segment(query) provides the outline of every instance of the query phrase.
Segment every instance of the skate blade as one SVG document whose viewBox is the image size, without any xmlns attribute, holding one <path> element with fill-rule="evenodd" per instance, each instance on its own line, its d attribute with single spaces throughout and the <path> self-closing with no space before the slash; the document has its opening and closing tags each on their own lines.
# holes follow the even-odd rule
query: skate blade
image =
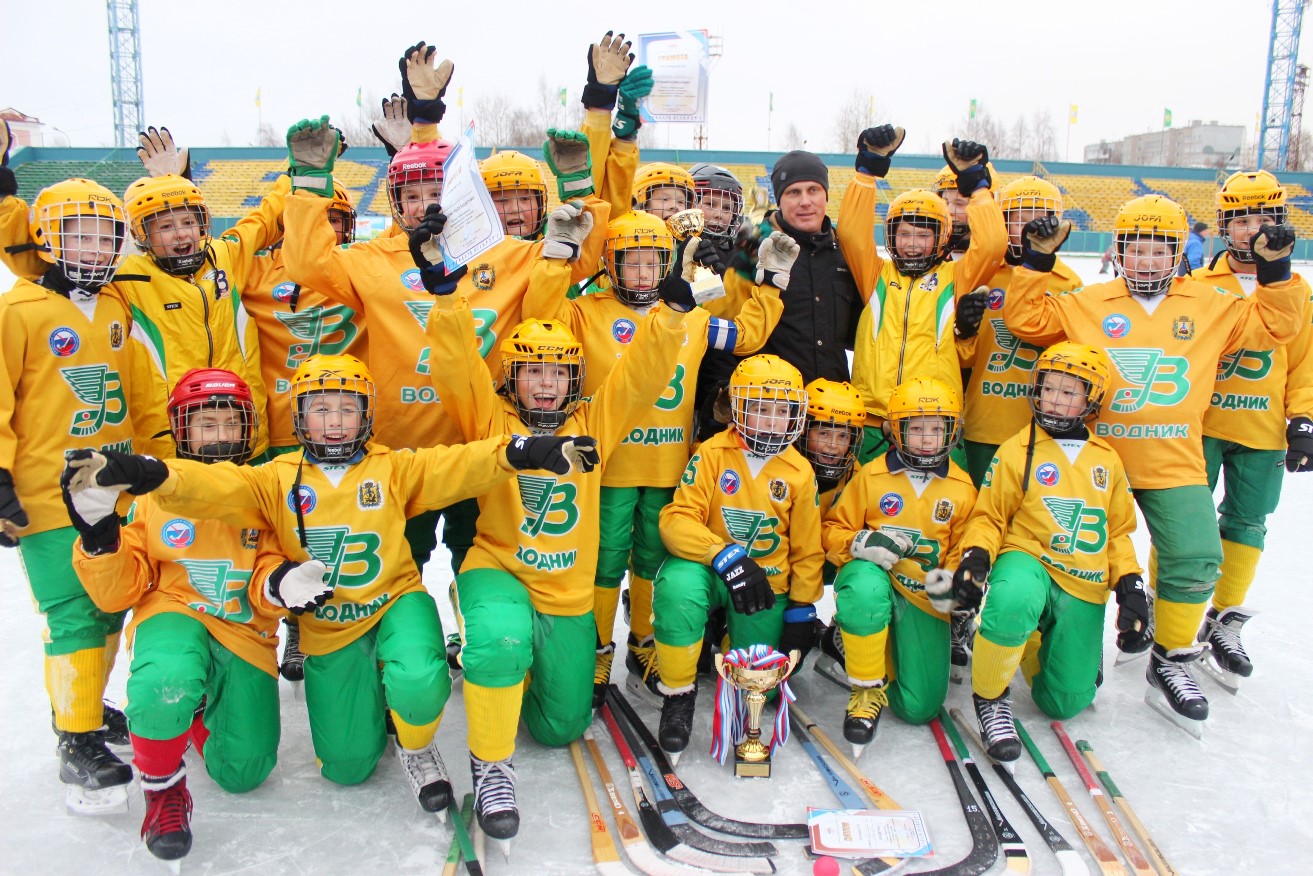
<svg viewBox="0 0 1313 876">
<path fill-rule="evenodd" d="M 1144 651 L 1129 653 L 1118 650 L 1114 662 L 1114 668 L 1129 663 L 1146 658 L 1152 648 L 1146 648 Z"/>
<path fill-rule="evenodd" d="M 823 677 L 840 687 L 846 692 L 850 692 L 852 687 L 845 670 L 838 660 L 827 654 L 818 653 L 814 662 L 814 670 Z"/>
<path fill-rule="evenodd" d="M 682 757 L 683 752 L 673 752 L 665 751 L 666 756 L 670 761 L 672 768 L 677 766 L 680 758 Z"/>
<path fill-rule="evenodd" d="M 495 839 L 494 842 L 498 848 L 500 850 L 505 861 L 509 863 L 511 858 L 512 844 L 512 839 Z"/>
<path fill-rule="evenodd" d="M 95 817 L 128 813 L 127 784 L 97 789 L 87 789 L 80 786 L 70 785 L 66 787 L 66 808 L 72 815 Z"/>
<path fill-rule="evenodd" d="M 649 706 L 658 710 L 662 708 L 664 700 L 660 695 L 649 689 L 642 679 L 631 674 L 626 676 L 625 688 L 632 698 L 636 699 Z"/>
<path fill-rule="evenodd" d="M 863 744 L 849 743 L 852 750 L 852 760 L 855 762 L 859 760 L 862 754 L 869 744 Z"/>
<path fill-rule="evenodd" d="M 1202 740 L 1205 722 L 1188 718 L 1176 712 L 1170 705 L 1163 694 L 1151 685 L 1148 684 L 1144 699 L 1146 704 L 1180 729 L 1198 740 Z"/>
<path fill-rule="evenodd" d="M 289 683 L 292 689 L 292 697 L 294 701 L 301 701 L 303 698 L 302 693 L 303 681 L 291 681 Z"/>
<path fill-rule="evenodd" d="M 1226 692 L 1233 696 L 1238 695 L 1243 677 L 1224 669 L 1215 662 L 1211 654 L 1199 663 L 1204 673 Z"/>
<path fill-rule="evenodd" d="M 182 859 L 174 859 L 176 860 L 159 861 L 163 869 L 174 876 L 180 876 L 182 869 Z"/>
</svg>

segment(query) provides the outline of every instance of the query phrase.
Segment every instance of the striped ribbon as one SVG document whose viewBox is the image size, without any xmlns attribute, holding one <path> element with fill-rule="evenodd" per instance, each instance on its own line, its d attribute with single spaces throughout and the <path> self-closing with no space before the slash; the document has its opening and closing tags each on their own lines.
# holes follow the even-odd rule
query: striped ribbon
<svg viewBox="0 0 1313 876">
<path fill-rule="evenodd" d="M 718 680 L 712 731 L 712 746 L 709 753 L 723 765 L 731 747 L 743 741 L 746 737 L 748 711 L 744 694 L 721 676 Z M 734 649 L 723 655 L 724 662 L 729 665 L 756 670 L 765 670 L 788 664 L 789 657 L 768 645 L 758 644 L 745 649 Z M 788 704 L 797 700 L 786 679 L 779 686 L 780 699 L 768 751 L 773 755 L 777 748 L 785 744 L 789 738 Z"/>
</svg>

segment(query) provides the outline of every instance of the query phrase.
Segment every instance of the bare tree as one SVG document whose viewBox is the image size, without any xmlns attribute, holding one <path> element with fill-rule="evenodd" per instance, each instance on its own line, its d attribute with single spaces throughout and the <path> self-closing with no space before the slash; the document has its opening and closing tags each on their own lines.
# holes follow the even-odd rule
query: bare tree
<svg viewBox="0 0 1313 876">
<path fill-rule="evenodd" d="M 544 133 L 548 128 L 561 128 L 567 126 L 568 112 L 568 93 L 563 101 L 562 94 L 563 88 L 550 88 L 544 75 L 539 75 L 536 100 L 533 110 L 534 119 Z"/>
<path fill-rule="evenodd" d="M 264 122 L 258 128 L 255 141 L 249 145 L 260 147 L 277 147 L 285 144 L 285 138 L 279 136 L 270 123 Z"/>
<path fill-rule="evenodd" d="M 363 94 L 359 106 L 333 117 L 332 121 L 341 131 L 348 145 L 365 147 L 381 145 L 370 129 L 372 124 L 383 117 L 381 101 L 377 94 L 371 91 Z"/>
<path fill-rule="evenodd" d="M 1031 121 L 1031 143 L 1026 155 L 1020 156 L 1039 161 L 1050 161 L 1056 159 L 1059 154 L 1055 124 L 1051 113 L 1047 110 L 1038 110 L 1033 115 Z"/>
<path fill-rule="evenodd" d="M 531 110 L 517 106 L 505 94 L 495 93 L 478 97 L 473 103 L 473 113 L 479 142 L 488 146 L 498 146 L 532 148 L 542 142 L 542 130 L 537 123 Z"/>
<path fill-rule="evenodd" d="M 885 123 L 887 119 L 885 112 L 878 109 L 872 92 L 855 88 L 837 111 L 831 131 L 831 144 L 835 151 L 847 153 L 855 150 L 857 139 L 861 132 L 867 128 Z"/>
<path fill-rule="evenodd" d="M 791 121 L 788 125 L 783 136 L 782 148 L 786 151 L 800 150 L 805 148 L 806 144 L 806 139 L 801 131 L 795 123 Z M 848 144 L 850 149 L 852 144 Z"/>
</svg>

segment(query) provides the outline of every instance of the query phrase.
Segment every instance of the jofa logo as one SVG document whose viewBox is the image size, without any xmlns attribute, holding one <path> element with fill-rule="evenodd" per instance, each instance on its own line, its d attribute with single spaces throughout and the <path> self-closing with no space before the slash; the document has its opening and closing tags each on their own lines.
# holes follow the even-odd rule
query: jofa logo
<svg viewBox="0 0 1313 876">
<path fill-rule="evenodd" d="M 1167 356 L 1158 348 L 1114 348 L 1107 351 L 1121 377 L 1132 385 L 1119 388 L 1114 395 L 1111 406 L 1112 413 L 1130 413 L 1140 410 L 1144 405 L 1171 406 L 1185 399 L 1190 389 L 1188 376 L 1189 360 L 1183 357 Z"/>
<path fill-rule="evenodd" d="M 1103 509 L 1087 506 L 1083 500 L 1052 497 L 1043 497 L 1044 505 L 1061 531 L 1052 535 L 1049 546 L 1054 552 L 1069 555 L 1078 550 L 1083 553 L 1098 554 L 1106 544 L 1106 513 Z"/>
<path fill-rule="evenodd" d="M 782 538 L 774 531 L 779 523 L 779 519 L 759 511 L 722 507 L 721 512 L 722 520 L 726 531 L 735 542 L 743 546 L 751 558 L 769 557 L 779 546 Z"/>
<path fill-rule="evenodd" d="M 70 428 L 70 435 L 81 438 L 92 435 L 107 425 L 119 425 L 126 417 L 127 407 L 121 380 L 117 372 L 110 371 L 107 365 L 78 366 L 60 369 L 60 373 L 78 400 L 92 407 L 75 411 Z"/>
<path fill-rule="evenodd" d="M 577 506 L 577 488 L 572 482 L 558 483 L 556 478 L 520 474 L 517 478 L 520 497 L 526 514 L 519 530 L 531 538 L 539 535 L 562 536 L 572 531 L 577 524 L 580 516 Z"/>
</svg>

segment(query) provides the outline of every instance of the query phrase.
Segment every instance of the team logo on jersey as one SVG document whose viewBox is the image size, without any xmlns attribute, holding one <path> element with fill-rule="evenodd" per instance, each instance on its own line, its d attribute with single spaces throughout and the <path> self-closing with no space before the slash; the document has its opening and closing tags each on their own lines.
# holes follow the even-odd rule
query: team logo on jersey
<svg viewBox="0 0 1313 876">
<path fill-rule="evenodd" d="M 904 501 L 901 495 L 894 492 L 884 494 L 880 499 L 879 504 L 880 511 L 887 516 L 892 517 L 896 516 L 900 513 L 904 506 Z"/>
<path fill-rule="evenodd" d="M 1059 471 L 1057 466 L 1052 463 L 1044 463 L 1035 470 L 1036 479 L 1039 483 L 1045 486 L 1051 487 L 1057 484 L 1059 480 Z"/>
<path fill-rule="evenodd" d="M 289 345 L 284 363 L 287 368 L 295 369 L 306 359 L 312 355 L 323 354 L 337 355 L 345 352 L 357 336 L 359 332 L 353 321 L 355 313 L 352 309 L 338 305 L 325 307 L 313 306 L 297 312 L 274 312 L 274 316 L 290 334 L 295 341 Z M 409 305 L 419 302 L 405 302 Z"/>
<path fill-rule="evenodd" d="M 1195 320 L 1191 317 L 1187 315 L 1177 316 L 1173 321 L 1172 329 L 1173 337 L 1178 340 L 1191 340 L 1195 335 Z"/>
<path fill-rule="evenodd" d="M 123 347 L 125 333 L 123 324 L 115 320 L 109 327 L 109 339 L 111 348 L 117 350 Z"/>
<path fill-rule="evenodd" d="M 731 469 L 728 469 L 722 472 L 719 481 L 719 487 L 723 493 L 729 496 L 735 495 L 739 490 L 741 486 L 741 479 L 737 472 Z"/>
<path fill-rule="evenodd" d="M 998 311 L 1003 307 L 1005 298 L 1005 289 L 995 287 L 988 290 L 987 299 L 987 306 L 989 310 Z"/>
<path fill-rule="evenodd" d="M 933 512 L 933 517 L 934 521 L 941 524 L 946 523 L 953 517 L 954 505 L 952 501 L 945 498 L 941 498 L 936 502 Z"/>
<path fill-rule="evenodd" d="M 287 304 L 294 301 L 297 296 L 298 287 L 297 284 L 290 282 L 283 282 L 278 284 L 272 289 L 271 293 L 273 300 L 281 304 Z"/>
<path fill-rule="evenodd" d="M 126 419 L 127 407 L 121 379 L 117 372 L 110 371 L 105 364 L 61 368 L 60 373 L 79 402 L 91 406 L 74 412 L 69 434 L 81 439 L 94 434 L 107 424 L 118 425 Z"/>
<path fill-rule="evenodd" d="M 181 518 L 175 518 L 165 523 L 161 529 L 161 537 L 168 546 L 174 548 L 184 548 L 189 546 L 194 542 L 196 533 L 195 526 L 191 521 Z"/>
<path fill-rule="evenodd" d="M 625 344 L 629 344 L 633 340 L 636 329 L 635 323 L 631 320 L 625 318 L 621 318 L 614 321 L 611 331 L 613 337 L 618 343 Z"/>
<path fill-rule="evenodd" d="M 1267 376 L 1273 365 L 1272 359 L 1274 350 L 1265 350 L 1259 351 L 1242 349 L 1222 357 L 1219 361 L 1216 379 L 1219 381 L 1234 376 L 1248 380 L 1260 380 Z"/>
<path fill-rule="evenodd" d="M 1104 318 L 1102 325 L 1103 330 L 1108 337 L 1112 339 L 1119 339 L 1125 337 L 1131 329 L 1131 324 L 1129 319 L 1121 314 L 1112 314 Z"/>
<path fill-rule="evenodd" d="M 381 506 L 383 500 L 381 486 L 377 481 L 367 480 L 360 484 L 358 492 L 358 505 L 363 510 L 374 509 Z"/>
<path fill-rule="evenodd" d="M 1084 500 L 1046 496 L 1042 501 L 1052 517 L 1062 531 L 1051 535 L 1049 546 L 1054 552 L 1069 555 L 1078 550 L 1084 553 L 1097 554 L 1106 544 L 1106 513 L 1103 509 L 1086 505 Z"/>
<path fill-rule="evenodd" d="M 769 487 L 770 498 L 775 502 L 782 502 L 787 499 L 789 492 L 788 484 L 782 479 L 776 479 L 770 480 Z"/>
<path fill-rule="evenodd" d="M 80 348 L 80 339 L 76 332 L 67 327 L 58 327 L 51 334 L 49 338 L 49 347 L 57 357 L 64 358 L 74 355 Z"/>
<path fill-rule="evenodd" d="M 191 586 L 205 601 L 190 602 L 189 607 L 195 612 L 227 619 L 237 623 L 247 623 L 253 616 L 247 593 L 251 575 L 251 570 L 236 569 L 231 560 L 202 560 L 180 559 L 176 562 L 185 569 Z"/>
<path fill-rule="evenodd" d="M 1108 481 L 1108 471 L 1103 465 L 1095 465 L 1092 470 L 1092 480 L 1094 487 L 1100 490 L 1106 490 Z"/>
<path fill-rule="evenodd" d="M 1004 320 L 1000 318 L 990 318 L 990 322 L 994 329 L 996 342 L 1000 350 L 990 354 L 987 364 L 987 371 L 997 374 L 1003 373 L 1015 366 L 1023 370 L 1031 370 L 1043 349 L 1022 341 L 1006 328 Z"/>
<path fill-rule="evenodd" d="M 241 530 L 241 547 L 246 550 L 253 550 L 257 549 L 260 529 L 246 528 Z"/>
<path fill-rule="evenodd" d="M 420 271 L 413 268 L 405 271 L 399 276 L 402 283 L 408 290 L 416 292 L 422 292 L 426 291 L 423 284 Z"/>
<path fill-rule="evenodd" d="M 300 485 L 294 493 L 289 491 L 287 502 L 289 509 L 295 514 L 299 508 L 302 515 L 311 513 L 317 505 L 317 497 L 315 492 L 310 486 Z"/>
<path fill-rule="evenodd" d="M 1165 356 L 1162 350 L 1153 348 L 1121 348 L 1106 350 L 1121 377 L 1132 385 L 1119 388 L 1112 398 L 1111 411 L 1115 413 L 1132 413 L 1147 404 L 1171 407 L 1186 398 L 1190 389 L 1188 377 L 1189 360 L 1184 357 Z M 1165 387 L 1170 391 L 1162 391 L 1161 387 Z"/>
<path fill-rule="evenodd" d="M 573 530 L 579 519 L 577 504 L 577 487 L 571 482 L 558 482 L 556 478 L 525 475 L 517 475 L 518 488 L 521 501 L 526 513 L 519 531 L 532 538 L 541 534 L 551 536 L 562 536 Z"/>
<path fill-rule="evenodd" d="M 213 282 L 215 287 L 215 300 L 221 300 L 229 294 L 230 290 L 230 285 L 225 270 L 216 268 L 203 275 L 203 279 Z"/>
<path fill-rule="evenodd" d="M 472 283 L 478 290 L 485 291 L 492 289 L 496 278 L 496 272 L 493 266 L 485 262 L 473 268 L 470 273 Z"/>
<path fill-rule="evenodd" d="M 768 517 L 764 512 L 736 508 L 722 507 L 721 514 L 725 530 L 735 542 L 743 546 L 750 557 L 757 558 L 768 556 L 778 548 L 782 538 L 774 531 L 780 520 L 775 517 Z"/>
<path fill-rule="evenodd" d="M 936 289 L 939 283 L 939 277 L 937 272 L 932 272 L 919 284 L 918 288 L 925 291 L 932 291 Z"/>
</svg>

